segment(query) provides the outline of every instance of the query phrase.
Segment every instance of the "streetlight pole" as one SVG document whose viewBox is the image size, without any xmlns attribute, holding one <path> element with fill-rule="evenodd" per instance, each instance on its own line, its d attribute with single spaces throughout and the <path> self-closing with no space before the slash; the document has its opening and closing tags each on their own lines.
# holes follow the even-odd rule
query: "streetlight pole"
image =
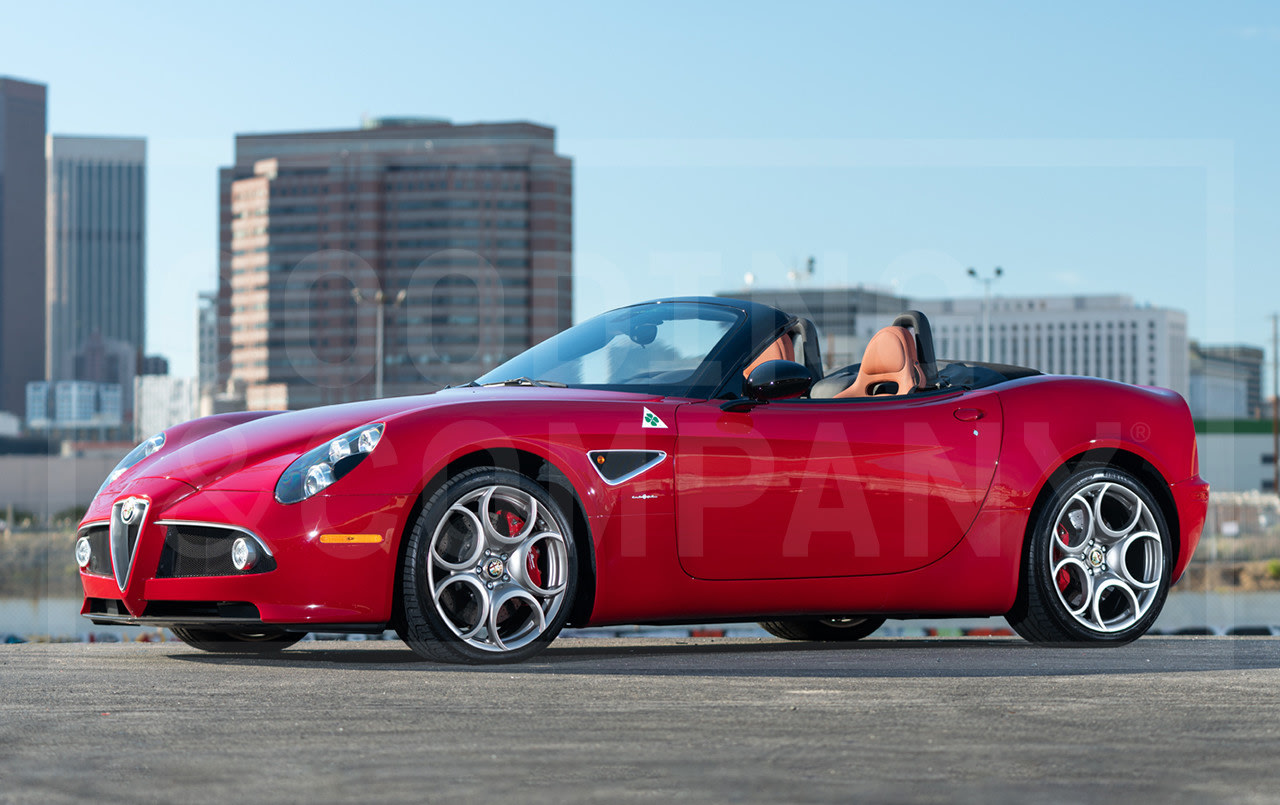
<svg viewBox="0 0 1280 805">
<path fill-rule="evenodd" d="M 376 294 L 375 305 L 376 316 L 375 337 L 375 398 L 381 399 L 383 395 L 384 373 L 384 327 L 385 317 L 384 294 L 380 289 Z"/>
<path fill-rule="evenodd" d="M 1273 493 L 1280 494 L 1280 375 L 1280 355 L 1277 351 L 1280 347 L 1280 314 L 1272 314 L 1273 332 L 1273 377 L 1272 421 L 1273 429 Z"/>
<path fill-rule="evenodd" d="M 375 398 L 381 399 L 383 395 L 384 367 L 384 342 L 385 312 L 386 308 L 398 306 L 404 302 L 407 294 L 407 289 L 400 290 L 393 299 L 388 300 L 383 290 L 378 289 L 368 301 L 372 301 L 375 306 Z M 351 294 L 353 299 L 358 305 L 367 299 L 358 288 L 353 288 Z"/>
<path fill-rule="evenodd" d="M 990 312 L 991 296 L 991 285 L 1003 275 L 1003 269 L 997 265 L 990 277 L 982 277 L 974 267 L 967 268 L 968 275 L 984 285 L 984 298 L 982 311 L 983 315 L 983 352 L 981 358 L 983 362 L 991 362 Z"/>
</svg>

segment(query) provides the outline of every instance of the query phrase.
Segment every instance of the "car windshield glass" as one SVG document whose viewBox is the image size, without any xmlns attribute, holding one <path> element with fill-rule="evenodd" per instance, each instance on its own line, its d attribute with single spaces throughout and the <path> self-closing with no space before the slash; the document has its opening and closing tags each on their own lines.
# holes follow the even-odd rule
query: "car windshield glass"
<svg viewBox="0 0 1280 805">
<path fill-rule="evenodd" d="M 673 302 L 633 306 L 605 313 L 569 329 L 532 348 L 477 379 L 478 384 L 505 383 L 522 377 L 542 384 L 627 390 L 651 389 L 666 394 L 676 394 L 707 382 L 716 383 L 721 377 L 712 364 L 725 340 L 745 315 L 732 307 L 694 302 Z"/>
</svg>

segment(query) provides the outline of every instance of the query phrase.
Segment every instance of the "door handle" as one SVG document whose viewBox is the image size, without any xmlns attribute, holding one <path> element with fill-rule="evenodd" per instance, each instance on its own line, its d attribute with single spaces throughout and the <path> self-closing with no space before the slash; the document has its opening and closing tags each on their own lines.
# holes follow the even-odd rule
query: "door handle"
<svg viewBox="0 0 1280 805">
<path fill-rule="evenodd" d="M 985 414 L 982 410 L 974 408 L 960 408 L 954 410 L 953 414 L 956 419 L 963 422 L 972 422 L 983 418 Z"/>
</svg>

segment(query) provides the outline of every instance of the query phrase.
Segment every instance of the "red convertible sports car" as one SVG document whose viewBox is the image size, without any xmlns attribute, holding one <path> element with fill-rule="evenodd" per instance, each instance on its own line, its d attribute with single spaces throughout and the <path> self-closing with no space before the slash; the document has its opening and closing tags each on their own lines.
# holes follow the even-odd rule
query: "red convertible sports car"
<svg viewBox="0 0 1280 805">
<path fill-rule="evenodd" d="M 483 663 L 523 660 L 544 649 L 564 626 L 757 621 L 779 638 L 856 641 L 890 618 L 1002 615 L 1031 642 L 1112 645 L 1131 641 L 1149 629 L 1196 547 L 1206 515 L 1208 487 L 1200 478 L 1189 408 L 1175 392 L 1002 365 L 936 359 L 928 321 L 917 312 L 906 312 L 872 338 L 860 363 L 824 375 L 813 324 L 762 304 L 695 297 L 638 304 L 600 315 L 541 343 L 468 385 L 431 394 L 290 412 L 248 412 L 208 417 L 176 426 L 135 448 L 107 478 L 80 527 L 76 549 L 85 595 L 82 613 L 96 624 L 164 625 L 191 646 L 214 651 L 279 651 L 311 631 L 376 633 L 392 627 L 418 654 L 439 661 Z"/>
</svg>

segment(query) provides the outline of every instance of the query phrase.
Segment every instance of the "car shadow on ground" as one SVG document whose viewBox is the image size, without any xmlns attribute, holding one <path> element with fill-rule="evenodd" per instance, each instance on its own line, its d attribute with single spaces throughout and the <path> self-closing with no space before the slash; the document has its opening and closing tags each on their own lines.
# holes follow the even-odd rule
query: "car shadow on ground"
<svg viewBox="0 0 1280 805">
<path fill-rule="evenodd" d="M 432 663 L 397 642 L 349 643 L 305 642 L 270 656 L 206 654 L 195 650 L 174 650 L 170 658 L 184 662 L 236 666 L 268 666 L 325 669 L 339 668 L 368 670 L 523 675 L 595 675 L 707 677 L 936 678 L 1161 674 L 1280 668 L 1280 639 L 1263 637 L 1148 637 L 1126 646 L 1111 648 L 1041 647 L 1013 638 L 870 639 L 852 643 L 813 643 L 760 639 L 689 638 L 685 639 L 612 639 L 570 638 L 557 641 L 543 653 L 524 663 L 478 666 Z"/>
</svg>

